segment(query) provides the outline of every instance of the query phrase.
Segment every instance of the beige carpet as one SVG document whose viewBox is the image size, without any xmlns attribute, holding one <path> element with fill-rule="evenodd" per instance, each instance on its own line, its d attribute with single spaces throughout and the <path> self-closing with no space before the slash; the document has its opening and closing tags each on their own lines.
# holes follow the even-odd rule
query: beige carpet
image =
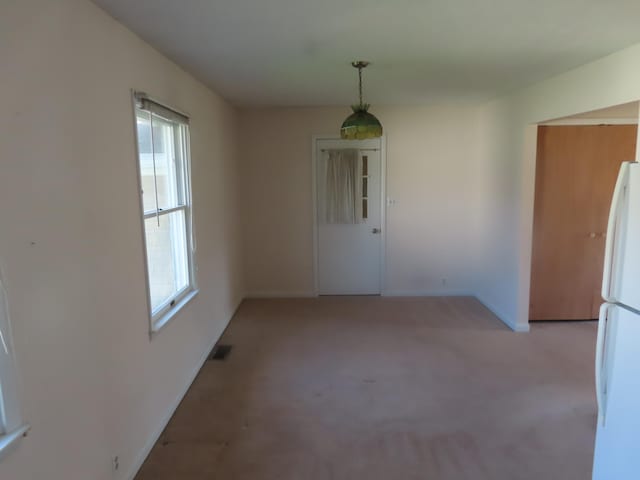
<svg viewBox="0 0 640 480">
<path fill-rule="evenodd" d="M 592 460 L 596 412 L 593 378 L 595 323 L 533 324 L 531 334 L 512 333 L 474 298 L 441 298 L 324 297 L 319 299 L 251 300 L 243 303 L 222 340 L 233 345 L 233 351 L 225 361 L 207 362 L 138 475 L 137 480 L 187 479 L 280 480 L 404 479 L 439 480 L 589 480 Z"/>
</svg>

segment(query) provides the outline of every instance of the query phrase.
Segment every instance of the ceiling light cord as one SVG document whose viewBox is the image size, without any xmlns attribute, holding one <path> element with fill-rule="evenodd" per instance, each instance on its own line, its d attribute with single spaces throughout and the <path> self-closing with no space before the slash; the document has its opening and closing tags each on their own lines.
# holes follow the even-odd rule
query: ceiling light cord
<svg viewBox="0 0 640 480">
<path fill-rule="evenodd" d="M 363 96 L 362 77 L 362 70 L 363 66 L 358 66 L 359 80 L 359 102 L 361 107 L 363 104 Z"/>
</svg>

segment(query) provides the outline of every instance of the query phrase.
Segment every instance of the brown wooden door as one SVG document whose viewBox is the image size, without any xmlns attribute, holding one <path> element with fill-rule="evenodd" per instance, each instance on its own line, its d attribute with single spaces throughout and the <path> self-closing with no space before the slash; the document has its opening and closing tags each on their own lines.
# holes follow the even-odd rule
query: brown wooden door
<svg viewBox="0 0 640 480">
<path fill-rule="evenodd" d="M 597 318 L 599 305 L 602 301 L 600 296 L 606 231 L 610 202 L 620 163 L 624 161 L 633 161 L 635 157 L 637 127 L 633 125 L 597 126 L 541 126 L 538 132 L 530 303 L 530 320 L 569 320 Z"/>
</svg>

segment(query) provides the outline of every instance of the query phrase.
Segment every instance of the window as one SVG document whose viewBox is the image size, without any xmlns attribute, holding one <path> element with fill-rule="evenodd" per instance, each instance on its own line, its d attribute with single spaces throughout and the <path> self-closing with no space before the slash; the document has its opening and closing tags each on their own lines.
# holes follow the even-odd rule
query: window
<svg viewBox="0 0 640 480">
<path fill-rule="evenodd" d="M 0 455 L 10 445 L 26 433 L 29 427 L 22 422 L 18 400 L 17 381 L 17 375 L 15 361 L 13 354 L 6 293 L 0 278 Z"/>
<path fill-rule="evenodd" d="M 145 241 L 148 290 L 152 332 L 159 330 L 177 311 L 195 295 L 196 289 L 192 232 L 188 117 L 150 99 L 145 94 L 135 93 L 138 148 L 138 158 Z"/>
</svg>

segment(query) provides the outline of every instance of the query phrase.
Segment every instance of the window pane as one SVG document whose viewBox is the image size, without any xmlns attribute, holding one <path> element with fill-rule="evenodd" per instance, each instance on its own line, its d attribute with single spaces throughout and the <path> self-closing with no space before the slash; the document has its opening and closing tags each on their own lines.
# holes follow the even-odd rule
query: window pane
<svg viewBox="0 0 640 480">
<path fill-rule="evenodd" d="M 138 149 L 139 153 L 140 172 L 144 211 L 151 211 L 156 209 L 155 198 L 155 190 L 153 161 L 151 145 L 150 113 L 139 111 L 136 118 L 137 122 Z M 154 143 L 157 147 L 158 142 L 155 138 L 157 130 L 159 134 L 159 129 L 154 127 Z"/>
<path fill-rule="evenodd" d="M 153 117 L 154 129 L 156 125 L 160 126 L 161 135 L 157 141 L 154 135 L 154 142 L 158 141 L 161 145 L 161 150 L 155 152 L 156 181 L 158 198 L 158 206 L 162 209 L 169 208 L 184 204 L 178 194 L 178 169 L 180 169 L 180 157 L 177 152 L 181 149 L 180 128 L 178 124 L 170 123 L 155 116 Z"/>
<path fill-rule="evenodd" d="M 165 209 L 185 204 L 183 167 L 184 163 L 183 152 L 183 136 L 182 127 L 178 124 L 169 122 L 154 115 L 152 119 L 148 112 L 139 112 L 137 120 L 141 178 L 143 194 L 143 205 L 145 211 L 152 211 L 156 209 L 156 186 L 157 192 L 158 208 Z M 151 136 L 153 136 L 153 151 L 151 147 Z M 151 128 L 151 121 L 153 121 L 153 135 Z"/>
<path fill-rule="evenodd" d="M 185 219 L 185 210 L 181 210 L 145 220 L 145 226 L 151 305 L 154 312 L 179 292 L 189 285 L 188 254 Z"/>
<path fill-rule="evenodd" d="M 151 143 L 151 130 L 149 121 L 144 122 L 144 117 L 138 118 L 138 132 L 139 152 L 145 154 L 152 154 Z M 161 141 L 162 130 L 160 126 L 154 125 L 154 145 L 156 153 L 164 153 L 163 149 L 164 147 Z"/>
</svg>

